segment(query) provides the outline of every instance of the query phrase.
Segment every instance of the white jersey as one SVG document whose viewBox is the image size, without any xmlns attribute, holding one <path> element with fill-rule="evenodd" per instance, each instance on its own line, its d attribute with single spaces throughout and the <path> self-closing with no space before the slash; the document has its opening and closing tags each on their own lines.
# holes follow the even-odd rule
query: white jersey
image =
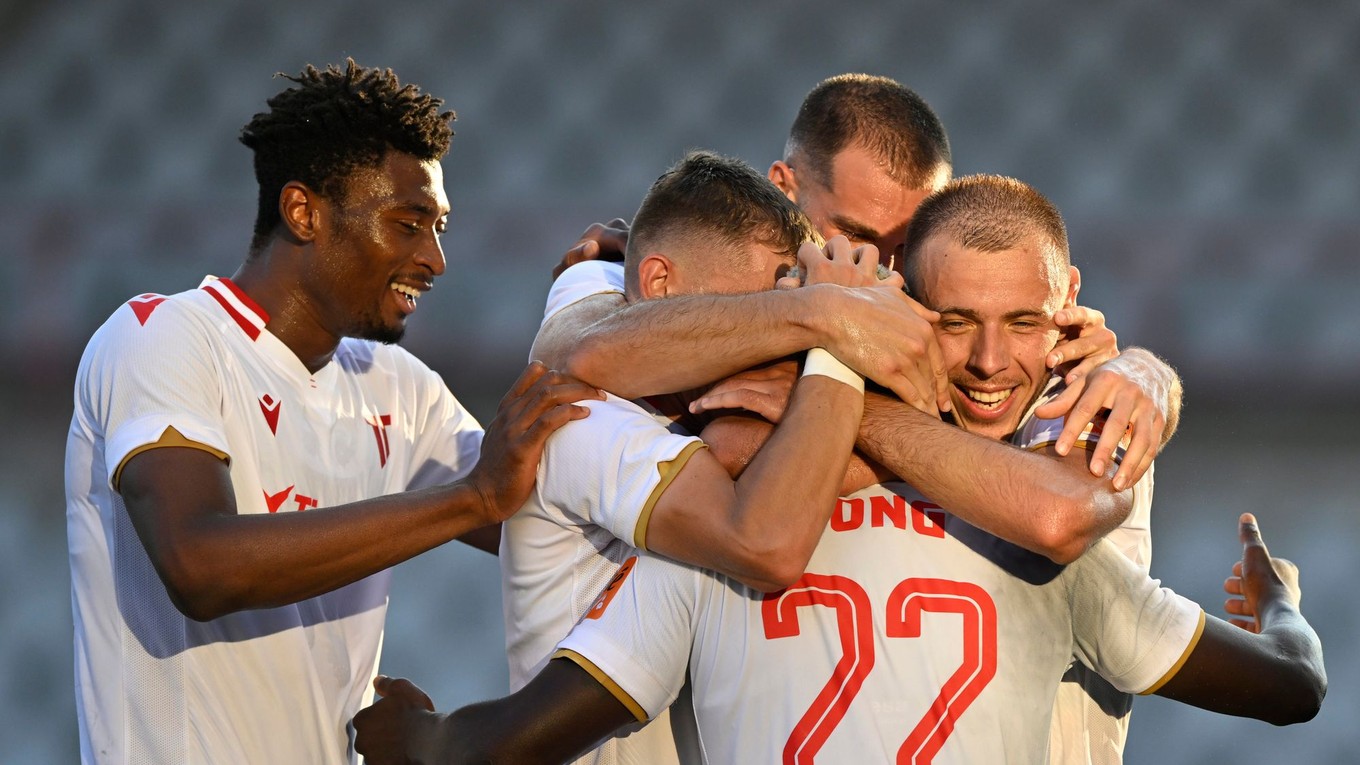
<svg viewBox="0 0 1360 765">
<path fill-rule="evenodd" d="M 1085 665 L 1075 662 L 1065 675 L 1056 696 L 1050 736 L 1050 762 L 1056 765 L 1116 765 L 1122 762 L 1132 709 L 1132 696 L 1119 690 Z M 1148 572 L 1151 561 L 1151 508 L 1153 489 L 1153 470 L 1152 466 L 1132 487 L 1132 508 L 1124 522 L 1105 537 L 1142 571 Z M 1061 378 L 1054 377 L 1026 416 L 1011 443 L 1028 450 L 1039 451 L 1055 444 L 1065 424 L 1065 419 L 1042 420 L 1033 416 L 1033 409 L 1059 395 L 1063 388 Z M 1085 428 L 1077 442 L 1079 448 L 1094 449 L 1104 424 L 1102 420 Z M 1113 454 L 1113 462 L 1117 464 L 1123 460 L 1125 441 Z"/>
<path fill-rule="evenodd" d="M 1132 696 L 1122 692 L 1078 661 L 1072 665 L 1059 688 L 1054 705 L 1050 747 L 1052 762 L 1061 764 L 1114 765 L 1121 762 L 1132 708 Z M 588 261 L 569 268 L 554 286 L 545 311 L 545 319 L 567 305 L 595 294 L 624 293 L 624 270 L 620 264 L 598 261 Z M 1151 467 L 1132 488 L 1132 508 L 1126 520 L 1105 537 L 1144 572 L 1148 571 L 1151 561 L 1151 505 L 1153 490 L 1153 471 Z M 1026 417 L 1011 443 L 1035 452 L 1055 443 L 1065 423 L 1063 419 L 1045 420 L 1034 417 L 1033 410 L 1062 392 L 1062 379 L 1055 376 Z M 1094 448 L 1101 432 L 1098 424 L 1086 429 L 1076 443 L 1083 448 Z M 1123 459 L 1122 445 L 1114 455 L 1115 463 Z"/>
<path fill-rule="evenodd" d="M 702 443 L 654 411 L 610 394 L 605 401 L 580 402 L 592 411 L 589 417 L 568 424 L 548 438 L 530 500 L 502 526 L 500 557 L 511 691 L 521 688 L 547 663 L 556 644 L 569 632 L 616 573 L 620 564 L 643 546 L 652 506 Z M 668 718 L 609 741 L 581 760 L 602 765 L 617 763 L 660 764 L 678 761 Z M 544 321 L 566 306 L 592 295 L 622 291 L 622 269 L 615 264 L 591 261 L 570 268 L 552 285 Z"/>
<path fill-rule="evenodd" d="M 901 483 L 868 488 L 840 501 L 802 579 L 784 591 L 766 596 L 723 576 L 645 554 L 605 593 L 557 651 L 596 674 L 639 717 L 654 714 L 673 700 L 689 671 L 704 761 L 718 763 L 771 762 L 780 751 L 784 762 L 1044 763 L 1047 755 L 1051 699 L 1073 654 L 1096 668 L 1124 691 L 1147 692 L 1172 676 L 1203 630 L 1200 607 L 1160 587 L 1104 541 L 1065 568 L 989 535 L 945 513 Z"/>
<path fill-rule="evenodd" d="M 80 363 L 66 459 L 67 514 L 75 631 L 75 671 L 82 758 L 86 763 L 354 763 L 348 720 L 371 700 L 388 598 L 389 574 L 384 572 L 323 595 L 284 607 L 243 611 L 205 622 L 190 620 L 175 608 L 136 534 L 115 483 L 127 458 L 159 441 L 169 428 L 183 435 L 183 443 L 227 458 L 238 513 L 327 512 L 324 508 L 457 479 L 476 463 L 483 431 L 432 371 L 400 348 L 352 339 L 341 341 L 330 363 L 313 374 L 266 328 L 267 315 L 230 281 L 222 279 L 174 296 L 143 295 L 120 307 L 92 338 Z"/>
</svg>

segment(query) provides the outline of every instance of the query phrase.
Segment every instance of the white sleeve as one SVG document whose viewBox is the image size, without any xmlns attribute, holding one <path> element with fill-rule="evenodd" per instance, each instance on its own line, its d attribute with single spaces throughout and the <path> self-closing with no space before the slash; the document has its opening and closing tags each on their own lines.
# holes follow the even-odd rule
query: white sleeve
<svg viewBox="0 0 1360 765">
<path fill-rule="evenodd" d="M 599 294 L 624 294 L 624 270 L 622 264 L 608 261 L 591 260 L 579 263 L 568 268 L 552 285 L 546 303 L 543 320 L 543 324 L 561 310 L 585 298 Z"/>
<path fill-rule="evenodd" d="M 552 507 L 569 517 L 604 528 L 619 539 L 639 549 L 646 549 L 646 530 L 653 505 L 690 458 L 704 444 L 698 438 L 671 433 L 652 416 L 632 402 L 607 394 L 606 400 L 579 402 L 591 410 L 589 417 L 568 423 L 548 438 L 538 472 L 537 490 L 544 507 Z"/>
<path fill-rule="evenodd" d="M 449 390 L 440 376 L 414 357 L 406 354 L 410 361 L 421 404 L 420 410 L 415 412 L 417 436 L 413 451 L 412 472 L 407 489 L 419 489 L 455 481 L 464 477 L 477 463 L 484 434 L 483 428 L 474 416 L 464 408 Z"/>
<path fill-rule="evenodd" d="M 574 629 L 559 645 L 555 656 L 569 658 L 579 664 L 604 685 L 640 719 L 652 719 L 673 703 L 685 682 L 694 637 L 696 614 L 704 578 L 711 576 L 692 567 L 643 553 L 625 562 L 614 579 Z"/>
<path fill-rule="evenodd" d="M 94 428 L 104 434 L 107 475 L 112 479 L 124 459 L 137 448 L 158 441 L 168 427 L 174 427 L 184 437 L 229 455 L 224 425 L 227 414 L 221 385 L 223 360 L 213 344 L 209 328 L 173 299 L 167 299 L 142 323 L 128 304 L 119 308 L 91 339 L 78 371 L 77 386 L 81 405 Z"/>
<path fill-rule="evenodd" d="M 1177 670 L 1194 647 L 1203 629 L 1204 614 L 1199 605 L 1165 588 L 1138 568 L 1106 540 L 1101 540 L 1063 573 L 1069 583 L 1076 657 L 1123 692 L 1142 693 L 1159 686 Z"/>
</svg>

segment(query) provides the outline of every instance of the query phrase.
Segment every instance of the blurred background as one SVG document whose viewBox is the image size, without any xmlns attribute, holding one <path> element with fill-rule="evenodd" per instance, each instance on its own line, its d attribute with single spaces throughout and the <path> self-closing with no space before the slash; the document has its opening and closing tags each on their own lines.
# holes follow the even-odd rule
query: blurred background
<svg viewBox="0 0 1360 765">
<path fill-rule="evenodd" d="M 1289 729 L 1211 715 L 1153 697 L 1135 703 L 1129 763 L 1348 763 L 1360 760 L 1360 655 L 1351 590 L 1360 579 L 1356 376 L 1360 373 L 1360 97 L 1360 6 L 1353 2 L 1035 2 L 985 9 L 975 4 L 755 2 L 615 3 L 326 2 L 0 2 L 0 356 L 0 428 L 0 736 L 8 763 L 77 761 L 61 457 L 76 363 L 87 337 L 119 304 L 139 293 L 191 289 L 205 273 L 231 274 L 247 250 L 256 194 L 248 155 L 236 132 L 284 84 L 270 75 L 354 56 L 361 64 L 387 66 L 446 100 L 460 114 L 445 177 L 454 209 L 445 243 L 450 268 L 413 323 L 408 342 L 484 422 L 524 361 L 556 260 L 590 222 L 630 216 L 652 179 L 692 146 L 741 156 L 762 169 L 780 156 L 788 127 L 805 92 L 824 77 L 852 70 L 888 75 L 921 92 L 949 128 L 958 174 L 994 171 L 1036 185 L 1066 214 L 1085 303 L 1103 310 L 1124 344 L 1147 345 L 1176 365 L 1187 383 L 1183 429 L 1158 462 L 1153 575 L 1221 614 L 1221 583 L 1237 555 L 1236 514 L 1254 511 L 1274 552 L 1301 564 L 1306 608 L 1325 644 L 1331 691 L 1318 719 Z M 399 568 L 383 669 L 417 679 L 444 708 L 503 693 L 506 681 L 496 561 L 453 545 Z"/>
</svg>

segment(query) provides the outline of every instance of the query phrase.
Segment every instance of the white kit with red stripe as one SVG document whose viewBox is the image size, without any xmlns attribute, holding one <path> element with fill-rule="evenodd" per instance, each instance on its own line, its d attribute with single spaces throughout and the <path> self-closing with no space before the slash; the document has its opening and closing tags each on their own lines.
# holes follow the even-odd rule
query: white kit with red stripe
<svg viewBox="0 0 1360 765">
<path fill-rule="evenodd" d="M 132 526 L 115 484 L 122 463 L 174 429 L 191 445 L 227 457 L 238 514 L 324 512 L 329 507 L 453 480 L 466 474 L 478 457 L 483 430 L 428 367 L 399 347 L 345 338 L 327 365 L 313 374 L 266 327 L 269 317 L 243 292 L 227 279 L 207 279 L 201 288 L 169 296 L 143 295 L 120 307 L 92 338 L 80 363 L 66 463 L 68 537 L 72 576 L 78 711 L 83 759 L 87 762 L 262 763 L 355 762 L 347 724 L 371 699 L 387 605 L 389 573 L 381 573 L 326 594 L 284 607 L 242 611 L 204 623 L 185 618 L 172 604 Z"/>
<path fill-rule="evenodd" d="M 1203 629 L 1202 609 L 1154 582 L 1104 539 L 1074 564 L 1062 567 L 984 533 L 946 513 L 903 484 L 885 484 L 840 500 L 802 579 L 784 591 L 765 596 L 727 578 L 643 553 L 611 586 L 564 642 L 557 654 L 584 665 L 641 718 L 655 714 L 674 700 L 689 673 L 703 759 L 708 762 L 1043 763 L 1047 756 L 1052 700 L 1064 671 L 1074 656 L 1091 665 L 1126 693 L 1152 690 L 1175 672 Z"/>
</svg>

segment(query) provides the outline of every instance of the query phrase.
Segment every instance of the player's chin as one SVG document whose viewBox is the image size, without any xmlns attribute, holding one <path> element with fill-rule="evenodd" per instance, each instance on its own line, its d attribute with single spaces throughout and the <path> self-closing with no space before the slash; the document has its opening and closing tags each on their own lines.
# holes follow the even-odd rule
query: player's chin
<svg viewBox="0 0 1360 765">
<path fill-rule="evenodd" d="M 405 317 L 393 321 L 371 322 L 365 324 L 354 336 L 364 339 L 386 344 L 398 344 L 404 336 L 406 330 Z"/>
</svg>

